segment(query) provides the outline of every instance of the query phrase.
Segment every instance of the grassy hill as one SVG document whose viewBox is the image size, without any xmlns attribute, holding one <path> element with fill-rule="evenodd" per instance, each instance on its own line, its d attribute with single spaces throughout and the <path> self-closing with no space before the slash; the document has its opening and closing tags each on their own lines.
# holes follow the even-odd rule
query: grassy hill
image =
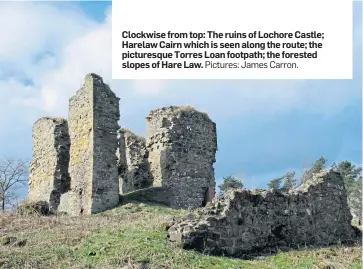
<svg viewBox="0 0 363 269">
<path fill-rule="evenodd" d="M 361 254 L 362 248 L 358 246 L 352 247 L 339 246 L 317 249 L 307 249 L 285 252 L 281 252 L 276 255 L 264 257 L 254 260 L 241 260 L 222 257 L 207 256 L 193 251 L 182 250 L 168 241 L 166 237 L 165 224 L 174 217 L 180 219 L 186 212 L 182 210 L 176 210 L 156 205 L 150 205 L 134 203 L 127 203 L 112 210 L 91 216 L 78 217 L 60 216 L 43 217 L 35 216 L 22 216 L 14 214 L 0 214 L 0 268 L 44 268 L 48 269 L 57 268 L 98 268 L 102 269 L 121 268 L 135 268 L 153 268 L 157 269 L 176 268 L 234 269 L 243 268 L 291 268 L 356 269 L 361 268 Z"/>
</svg>

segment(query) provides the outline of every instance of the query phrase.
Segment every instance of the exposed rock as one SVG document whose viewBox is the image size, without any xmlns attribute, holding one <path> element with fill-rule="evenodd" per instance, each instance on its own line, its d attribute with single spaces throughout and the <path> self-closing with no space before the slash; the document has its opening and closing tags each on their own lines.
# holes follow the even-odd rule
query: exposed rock
<svg viewBox="0 0 363 269">
<path fill-rule="evenodd" d="M 36 202 L 30 201 L 27 202 L 18 206 L 17 209 L 17 213 L 21 215 L 48 215 L 51 213 L 48 202 L 44 201 L 38 201 Z"/>
<path fill-rule="evenodd" d="M 168 231 L 170 240 L 177 242 L 185 248 L 194 249 L 209 254 L 243 257 L 266 251 L 271 253 L 279 248 L 297 248 L 305 246 L 324 246 L 341 242 L 348 242 L 357 238 L 351 224 L 352 217 L 348 207 L 346 193 L 341 175 L 332 171 L 324 172 L 314 175 L 313 179 L 304 183 L 300 190 L 289 194 L 271 191 L 255 191 L 239 190 L 229 191 L 224 195 L 216 198 L 204 208 L 200 210 L 196 220 L 185 220 L 175 223 Z"/>
<path fill-rule="evenodd" d="M 172 200 L 169 202 L 171 207 L 179 208 L 198 207 L 202 206 L 205 202 L 208 190 L 215 187 L 214 168 L 215 156 L 217 148 L 216 125 L 206 114 L 197 111 L 191 107 L 184 107 L 170 106 L 151 111 L 147 119 L 147 148 L 149 152 L 149 160 L 151 173 L 153 177 L 153 186 L 160 186 L 165 188 L 172 192 Z"/>
<path fill-rule="evenodd" d="M 120 194 L 122 194 L 141 189 L 149 187 L 152 185 L 152 178 L 150 172 L 148 160 L 148 152 L 146 149 L 145 138 L 136 135 L 130 131 L 122 128 L 118 132 L 118 138 L 119 144 L 117 154 L 118 160 L 117 164 L 118 168 L 120 183 Z"/>
<path fill-rule="evenodd" d="M 160 224 L 160 229 L 163 231 L 168 231 L 170 227 L 175 223 L 171 221 L 165 221 Z"/>
<path fill-rule="evenodd" d="M 61 118 L 51 118 L 45 117 L 38 120 L 33 127 L 33 155 L 30 168 L 28 200 L 31 202 L 42 201 L 48 202 L 51 211 L 56 211 L 60 202 L 60 198 L 63 193 L 69 190 L 70 184 L 70 178 L 68 172 L 69 157 L 70 141 L 68 133 L 68 125 L 66 120 Z"/>
</svg>

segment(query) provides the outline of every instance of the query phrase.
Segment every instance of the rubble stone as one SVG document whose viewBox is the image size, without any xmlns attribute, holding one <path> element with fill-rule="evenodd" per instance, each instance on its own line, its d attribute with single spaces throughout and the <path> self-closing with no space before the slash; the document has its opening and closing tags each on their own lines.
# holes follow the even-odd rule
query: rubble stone
<svg viewBox="0 0 363 269">
<path fill-rule="evenodd" d="M 270 253 L 283 248 L 298 248 L 306 246 L 326 246 L 339 243 L 350 242 L 356 239 L 356 232 L 351 225 L 351 216 L 347 202 L 347 197 L 343 181 L 340 174 L 330 171 L 325 171 L 314 175 L 312 179 L 304 183 L 298 190 L 288 193 L 273 191 L 265 191 L 235 190 L 227 192 L 223 195 L 216 198 L 204 208 L 198 211 L 197 221 L 185 220 L 175 223 L 168 231 L 170 240 L 177 242 L 187 249 L 195 249 L 204 253 L 240 257 L 246 257 L 263 252 Z"/>
</svg>

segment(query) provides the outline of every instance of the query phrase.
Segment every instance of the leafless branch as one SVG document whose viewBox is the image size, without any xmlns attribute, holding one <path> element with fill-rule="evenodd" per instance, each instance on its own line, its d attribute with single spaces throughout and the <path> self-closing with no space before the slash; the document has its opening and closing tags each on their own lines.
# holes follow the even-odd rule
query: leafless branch
<svg viewBox="0 0 363 269">
<path fill-rule="evenodd" d="M 24 185 L 27 181 L 28 171 L 28 163 L 21 159 L 2 158 L 4 159 L 0 159 L 0 198 L 2 211 L 5 211 L 6 206 L 11 204 L 16 198 L 15 190 L 20 187 Z"/>
</svg>

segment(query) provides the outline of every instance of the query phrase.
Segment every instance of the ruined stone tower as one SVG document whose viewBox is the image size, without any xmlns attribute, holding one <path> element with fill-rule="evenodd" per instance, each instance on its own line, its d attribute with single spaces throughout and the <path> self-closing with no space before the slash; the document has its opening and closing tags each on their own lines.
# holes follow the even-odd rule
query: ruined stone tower
<svg viewBox="0 0 363 269">
<path fill-rule="evenodd" d="M 108 85 L 104 84 L 102 78 L 94 74 L 88 74 L 85 78 L 84 86 L 70 99 L 69 110 L 69 133 L 71 141 L 69 171 L 71 178 L 71 201 L 69 207 L 69 213 L 74 215 L 95 213 L 112 208 L 118 204 L 119 200 L 119 185 L 116 161 L 117 139 L 118 121 L 120 116 L 119 111 L 119 99 L 111 90 Z"/>
<path fill-rule="evenodd" d="M 47 117 L 37 120 L 33 127 L 33 155 L 30 169 L 29 184 L 29 192 L 28 197 L 29 201 L 44 201 L 48 202 L 51 210 L 56 211 L 60 202 L 61 193 L 62 194 L 69 190 L 70 184 L 70 180 L 68 172 L 69 154 L 70 145 L 67 121 L 61 118 L 50 118 Z"/>
<path fill-rule="evenodd" d="M 215 188 L 214 170 L 213 166 L 217 149 L 216 124 L 210 120 L 207 114 L 199 112 L 192 108 L 187 106 L 183 107 L 171 106 L 151 111 L 147 119 L 147 146 L 149 153 L 149 159 L 150 169 L 153 179 L 153 186 L 160 186 L 169 189 L 172 194 L 171 206 L 176 208 L 201 207 L 206 201 L 208 192 L 211 188 Z"/>
<path fill-rule="evenodd" d="M 118 132 L 118 139 L 119 145 L 117 153 L 118 159 L 117 166 L 118 166 L 120 189 L 120 194 L 124 194 L 133 191 L 149 187 L 152 185 L 152 180 L 149 168 L 148 157 L 148 153 L 145 142 L 145 138 L 136 135 L 130 131 L 126 129 L 120 129 Z"/>
</svg>

